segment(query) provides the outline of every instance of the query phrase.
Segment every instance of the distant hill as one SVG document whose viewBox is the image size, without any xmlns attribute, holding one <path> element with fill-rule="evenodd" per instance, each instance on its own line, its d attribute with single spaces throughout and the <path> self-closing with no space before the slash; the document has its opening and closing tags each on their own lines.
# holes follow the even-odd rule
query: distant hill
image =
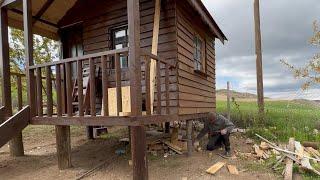
<svg viewBox="0 0 320 180">
<path fill-rule="evenodd" d="M 257 97 L 257 95 L 249 93 L 244 93 L 231 90 L 232 97 L 233 97 L 237 99 L 256 99 Z M 227 96 L 227 90 L 225 89 L 221 89 L 216 91 L 217 96 Z"/>
</svg>

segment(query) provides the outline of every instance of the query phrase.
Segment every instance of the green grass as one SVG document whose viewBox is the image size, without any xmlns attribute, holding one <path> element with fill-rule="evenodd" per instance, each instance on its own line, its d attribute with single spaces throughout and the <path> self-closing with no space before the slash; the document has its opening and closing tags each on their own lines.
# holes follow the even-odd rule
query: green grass
<svg viewBox="0 0 320 180">
<path fill-rule="evenodd" d="M 276 141 L 287 142 L 290 137 L 295 137 L 296 140 L 301 141 L 320 141 L 320 134 L 315 134 L 313 129 L 319 128 L 320 120 L 320 108 L 308 104 L 286 101 L 267 101 L 265 104 L 265 115 L 264 120 L 260 121 L 257 111 L 258 111 L 256 102 L 232 102 L 231 111 L 231 118 L 236 125 L 249 129 L 248 134 L 253 136 L 256 132 L 257 133 L 271 140 Z M 226 102 L 222 101 L 217 101 L 217 111 L 220 113 L 227 113 Z"/>
</svg>

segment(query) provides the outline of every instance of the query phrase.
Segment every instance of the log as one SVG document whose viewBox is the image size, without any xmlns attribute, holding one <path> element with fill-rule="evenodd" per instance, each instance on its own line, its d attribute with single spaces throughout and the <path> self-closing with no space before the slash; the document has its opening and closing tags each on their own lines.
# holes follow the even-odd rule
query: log
<svg viewBox="0 0 320 180">
<path fill-rule="evenodd" d="M 308 141 L 304 142 L 301 144 L 305 147 L 312 147 L 314 149 L 319 149 L 320 145 L 320 143 L 318 142 L 306 142 Z"/>
</svg>

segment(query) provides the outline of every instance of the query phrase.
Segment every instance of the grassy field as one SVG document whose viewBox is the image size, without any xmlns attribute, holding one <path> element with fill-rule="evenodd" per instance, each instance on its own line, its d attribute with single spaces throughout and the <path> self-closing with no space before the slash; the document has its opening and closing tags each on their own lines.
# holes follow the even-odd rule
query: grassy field
<svg viewBox="0 0 320 180">
<path fill-rule="evenodd" d="M 265 105 L 265 111 L 266 113 L 263 121 L 259 120 L 257 112 L 257 106 L 256 102 L 252 101 L 237 101 L 233 102 L 232 101 L 231 110 L 232 111 L 231 116 L 232 120 L 239 126 L 249 129 L 248 134 L 254 136 L 255 132 L 271 140 L 276 141 L 287 142 L 290 137 L 295 137 L 299 141 L 315 141 L 320 142 L 320 135 L 315 129 L 320 128 L 320 109 L 319 107 L 301 102 L 285 101 L 267 101 Z M 220 113 L 226 113 L 226 102 L 224 101 L 218 100 L 217 105 L 217 111 Z"/>
</svg>

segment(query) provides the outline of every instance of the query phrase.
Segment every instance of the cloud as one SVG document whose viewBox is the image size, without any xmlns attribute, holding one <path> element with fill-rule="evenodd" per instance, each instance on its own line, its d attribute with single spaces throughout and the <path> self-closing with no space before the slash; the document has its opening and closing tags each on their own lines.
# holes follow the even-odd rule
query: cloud
<svg viewBox="0 0 320 180">
<path fill-rule="evenodd" d="M 291 97 L 293 93 L 298 91 L 303 81 L 294 79 L 290 71 L 280 63 L 280 59 L 286 59 L 291 63 L 300 66 L 304 65 L 319 49 L 311 46 L 307 43 L 313 33 L 312 28 L 312 24 L 314 20 L 320 20 L 318 14 L 320 10 L 320 3 L 316 0 L 301 1 L 283 0 L 270 0 L 266 1 L 260 1 L 263 55 L 264 81 L 265 93 L 273 97 L 277 97 L 281 94 L 284 99 L 286 94 Z M 216 46 L 217 82 L 217 88 L 224 88 L 227 80 L 232 81 L 236 90 L 254 92 L 256 91 L 256 78 L 254 40 L 253 0 L 203 0 L 203 2 L 228 38 L 229 40 L 224 46 L 218 42 Z M 310 90 L 311 94 L 318 91 Z M 309 95 L 304 97 L 313 97 L 315 96 Z"/>
</svg>

